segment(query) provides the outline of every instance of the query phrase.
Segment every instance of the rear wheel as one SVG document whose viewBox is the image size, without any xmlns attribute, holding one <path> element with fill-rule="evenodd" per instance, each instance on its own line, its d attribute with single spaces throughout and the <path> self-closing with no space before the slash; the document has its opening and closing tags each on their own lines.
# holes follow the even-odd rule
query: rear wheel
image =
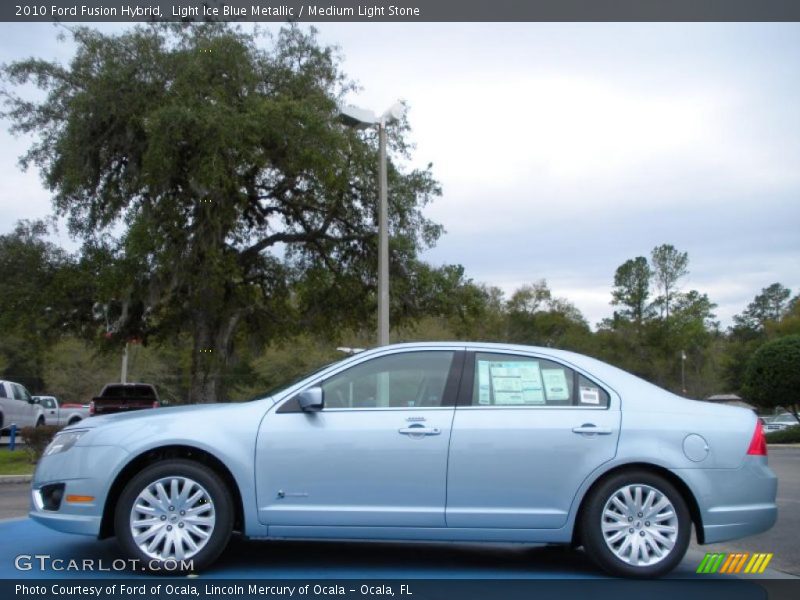
<svg viewBox="0 0 800 600">
<path fill-rule="evenodd" d="M 139 559 L 145 568 L 167 574 L 183 570 L 199 570 L 212 563 L 227 546 L 233 527 L 233 505 L 230 492 L 223 481 L 213 470 L 193 461 L 175 459 L 161 462 L 146 468 L 128 483 L 122 493 L 115 514 L 115 531 L 121 546 L 130 556 Z"/>
<path fill-rule="evenodd" d="M 671 571 L 682 559 L 688 547 L 691 531 L 691 519 L 684 499 L 674 486 L 661 476 L 645 471 L 630 471 L 610 477 L 593 490 L 581 517 L 581 533 L 584 546 L 591 559 L 612 575 L 631 577 L 658 577 Z"/>
</svg>

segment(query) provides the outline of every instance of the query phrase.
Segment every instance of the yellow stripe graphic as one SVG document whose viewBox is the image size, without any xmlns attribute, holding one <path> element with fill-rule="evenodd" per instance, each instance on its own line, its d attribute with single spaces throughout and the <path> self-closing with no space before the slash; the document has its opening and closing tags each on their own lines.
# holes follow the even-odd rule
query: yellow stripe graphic
<svg viewBox="0 0 800 600">
<path fill-rule="evenodd" d="M 752 556 L 744 571 L 744 573 L 750 573 L 754 567 L 757 562 L 759 561 L 760 555 L 761 554 L 756 553 L 752 555 Z"/>
<path fill-rule="evenodd" d="M 760 569 L 757 573 L 763 573 L 766 569 L 773 556 L 773 552 L 768 554 L 767 553 L 763 562 L 760 567 Z"/>
</svg>

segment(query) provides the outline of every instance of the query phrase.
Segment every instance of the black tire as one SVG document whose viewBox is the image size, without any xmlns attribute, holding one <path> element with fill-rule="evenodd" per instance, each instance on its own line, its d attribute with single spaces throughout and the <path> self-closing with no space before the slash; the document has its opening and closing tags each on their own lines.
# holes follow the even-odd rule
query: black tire
<svg viewBox="0 0 800 600">
<path fill-rule="evenodd" d="M 648 578 L 659 577 L 668 573 L 676 567 L 684 557 L 690 541 L 692 522 L 685 500 L 675 487 L 662 476 L 643 470 L 623 472 L 608 478 L 591 491 L 580 517 L 581 539 L 587 554 L 599 567 L 614 576 L 637 578 Z M 660 521 L 660 517 L 671 512 L 675 514 L 677 531 L 671 549 L 667 549 L 659 543 L 658 547 L 663 553 L 663 557 L 652 557 L 658 561 L 650 564 L 634 564 L 616 555 L 603 535 L 603 521 L 613 526 L 631 518 L 626 516 L 618 521 L 603 516 L 607 503 L 612 502 L 612 497 L 627 486 L 641 486 L 642 494 L 647 494 L 651 489 L 662 494 L 675 510 L 662 512 L 657 519 L 653 517 L 653 526 L 658 519 L 662 524 L 669 521 Z M 644 546 L 643 552 L 656 554 L 649 521 L 639 520 L 638 515 L 643 513 L 632 514 L 631 528 L 626 526 L 620 530 L 623 535 L 620 544 L 624 544 L 626 535 L 642 537 L 646 542 L 632 537 L 639 546 Z M 642 555 L 637 551 L 637 559 L 642 560 Z M 631 549 L 629 561 L 633 553 Z"/>
<path fill-rule="evenodd" d="M 82 419 L 78 417 L 73 417 L 75 418 L 70 419 L 68 423 L 68 425 L 72 425 L 81 421 Z"/>
<path fill-rule="evenodd" d="M 119 544 L 127 555 L 140 561 L 136 568 L 143 568 L 162 575 L 169 575 L 182 572 L 199 571 L 211 564 L 225 549 L 231 536 L 234 520 L 234 507 L 230 491 L 221 478 L 211 469 L 195 461 L 180 459 L 169 459 L 149 466 L 132 478 L 125 487 L 118 501 L 114 517 L 115 531 Z M 173 477 L 185 478 L 202 486 L 209 496 L 215 519 L 211 534 L 197 553 L 187 559 L 191 561 L 191 566 L 181 569 L 181 561 L 170 558 L 154 557 L 144 552 L 134 540 L 130 522 L 132 510 L 137 497 L 150 485 L 162 479 Z"/>
<path fill-rule="evenodd" d="M 39 427 L 44 425 L 45 423 L 45 422 L 44 418 L 40 416 L 37 420 L 35 424 L 35 427 Z"/>
</svg>

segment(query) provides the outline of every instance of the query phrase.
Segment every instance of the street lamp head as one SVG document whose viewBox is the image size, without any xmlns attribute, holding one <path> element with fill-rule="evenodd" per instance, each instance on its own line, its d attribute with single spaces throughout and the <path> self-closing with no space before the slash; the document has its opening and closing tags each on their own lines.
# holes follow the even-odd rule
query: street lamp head
<svg viewBox="0 0 800 600">
<path fill-rule="evenodd" d="M 375 125 L 381 124 L 386 125 L 401 120 L 406 112 L 406 107 L 403 102 L 398 101 L 389 108 L 379 117 L 372 111 L 349 105 L 343 105 L 339 107 L 339 119 L 346 125 L 358 129 L 365 129 Z"/>
<path fill-rule="evenodd" d="M 345 125 L 359 129 L 365 129 L 375 125 L 380 121 L 373 111 L 368 110 L 349 105 L 339 106 L 339 118 Z"/>
<path fill-rule="evenodd" d="M 382 115 L 382 121 L 386 124 L 401 120 L 404 115 L 406 111 L 406 107 L 400 100 L 394 104 Z"/>
</svg>

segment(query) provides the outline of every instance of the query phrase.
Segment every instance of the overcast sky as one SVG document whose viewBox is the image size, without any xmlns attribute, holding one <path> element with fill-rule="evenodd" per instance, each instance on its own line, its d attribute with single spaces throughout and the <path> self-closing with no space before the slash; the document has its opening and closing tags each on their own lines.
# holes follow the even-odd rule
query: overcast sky
<svg viewBox="0 0 800 600">
<path fill-rule="evenodd" d="M 690 255 L 690 273 L 682 287 L 708 293 L 724 326 L 764 287 L 778 281 L 800 293 L 800 24 L 319 24 L 321 40 L 341 46 L 345 71 L 364 87 L 351 101 L 380 112 L 399 98 L 407 99 L 415 147 L 414 164 L 431 163 L 445 193 L 426 212 L 448 231 L 425 258 L 434 263 L 461 263 L 472 279 L 501 287 L 508 293 L 523 284 L 546 278 L 555 294 L 572 300 L 592 324 L 611 314 L 610 293 L 615 268 L 629 258 L 648 255 L 653 246 L 669 242 Z M 52 209 L 36 172 L 21 173 L 15 162 L 29 141 L 11 137 L 4 122 L 0 137 L 0 233 L 10 231 L 17 219 L 44 217 Z M 0 63 L 32 55 L 64 60 L 71 55 L 71 43 L 58 41 L 52 24 L 0 24 Z"/>
</svg>

